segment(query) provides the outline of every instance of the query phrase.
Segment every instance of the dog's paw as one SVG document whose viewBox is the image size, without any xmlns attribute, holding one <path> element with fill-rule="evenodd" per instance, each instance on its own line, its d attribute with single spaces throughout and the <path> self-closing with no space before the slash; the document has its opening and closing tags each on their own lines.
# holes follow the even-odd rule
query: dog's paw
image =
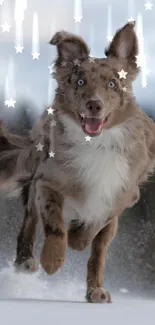
<svg viewBox="0 0 155 325">
<path fill-rule="evenodd" d="M 39 267 L 39 262 L 34 258 L 30 258 L 22 262 L 15 261 L 14 265 L 16 270 L 16 271 L 27 272 L 33 273 L 34 272 L 38 271 Z"/>
<path fill-rule="evenodd" d="M 111 302 L 111 297 L 109 293 L 110 292 L 107 292 L 104 288 L 100 287 L 96 287 L 95 289 L 89 289 L 87 292 L 86 296 L 87 302 L 94 303 L 111 303 L 112 301 Z"/>
<path fill-rule="evenodd" d="M 40 261 L 41 265 L 46 272 L 46 273 L 51 274 L 53 274 L 57 272 L 60 267 L 64 264 L 65 260 L 67 246 L 67 242 L 66 238 L 58 240 L 56 239 L 52 236 L 48 236 L 45 240 L 41 254 L 40 259 Z"/>
</svg>

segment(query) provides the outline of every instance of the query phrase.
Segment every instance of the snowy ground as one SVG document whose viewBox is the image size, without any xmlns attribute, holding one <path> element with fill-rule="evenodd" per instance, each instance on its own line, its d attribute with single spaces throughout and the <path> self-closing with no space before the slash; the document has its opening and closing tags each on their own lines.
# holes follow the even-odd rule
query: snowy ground
<svg viewBox="0 0 155 325">
<path fill-rule="evenodd" d="M 89 304 L 84 301 L 85 289 L 84 283 L 82 283 L 80 279 L 74 280 L 67 283 L 63 278 L 54 285 L 52 280 L 52 285 L 42 277 L 41 270 L 36 274 L 33 275 L 15 272 L 11 262 L 7 267 L 1 269 L 0 276 L 0 324 L 8 325 L 9 323 L 16 324 L 29 325 L 37 323 L 37 325 L 47 324 L 62 324 L 79 324 L 79 322 L 91 325 L 98 321 L 105 323 L 107 321 L 109 325 L 117 324 L 122 325 L 137 325 L 154 324 L 154 319 L 155 301 L 149 300 L 135 299 L 128 298 L 124 291 L 124 300 L 121 295 L 113 295 L 113 303 L 108 305 Z"/>
<path fill-rule="evenodd" d="M 12 324 L 16 324 L 29 325 L 33 324 L 41 325 L 46 323 L 46 325 L 51 324 L 61 324 L 62 321 L 64 325 L 69 324 L 79 325 L 79 321 L 83 324 L 95 325 L 93 324 L 99 321 L 104 325 L 106 321 L 108 325 L 112 325 L 116 324 L 123 325 L 144 325 L 148 324 L 150 325 L 154 324 L 154 314 L 155 302 L 149 301 L 138 301 L 132 300 L 126 301 L 116 300 L 115 304 L 105 305 L 96 305 L 80 303 L 63 302 L 39 301 L 32 300 L 27 301 L 21 300 L 13 301 L 0 301 L 0 323 L 5 325 Z"/>
</svg>

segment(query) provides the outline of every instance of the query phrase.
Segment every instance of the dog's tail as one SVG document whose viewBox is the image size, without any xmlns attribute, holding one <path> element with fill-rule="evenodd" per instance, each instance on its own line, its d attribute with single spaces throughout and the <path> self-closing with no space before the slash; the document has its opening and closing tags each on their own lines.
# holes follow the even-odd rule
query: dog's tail
<svg viewBox="0 0 155 325">
<path fill-rule="evenodd" d="M 41 151 L 37 150 L 34 139 L 29 136 L 21 136 L 10 132 L 1 121 L 0 123 L 0 189 L 6 192 L 10 192 L 14 189 L 22 187 L 20 184 L 20 180 L 26 179 L 30 179 L 34 173 L 40 161 L 44 159 L 46 155 L 46 150 Z"/>
</svg>

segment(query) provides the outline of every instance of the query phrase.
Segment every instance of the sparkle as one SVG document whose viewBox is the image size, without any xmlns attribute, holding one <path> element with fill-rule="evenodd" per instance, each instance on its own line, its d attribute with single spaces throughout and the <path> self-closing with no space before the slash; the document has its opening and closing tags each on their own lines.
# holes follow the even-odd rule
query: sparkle
<svg viewBox="0 0 155 325">
<path fill-rule="evenodd" d="M 16 101 L 11 98 L 9 99 L 11 100 L 5 100 L 4 102 L 5 106 L 11 107 L 15 107 L 15 105 Z"/>
<path fill-rule="evenodd" d="M 106 37 L 108 42 L 111 42 L 113 38 L 112 36 L 108 36 Z"/>
<path fill-rule="evenodd" d="M 67 63 L 66 61 L 63 61 L 61 64 L 62 67 L 66 67 Z"/>
<path fill-rule="evenodd" d="M 90 136 L 86 136 L 86 138 L 85 136 L 86 142 L 90 142 L 91 138 Z"/>
<path fill-rule="evenodd" d="M 126 76 L 128 72 L 126 72 L 122 69 L 119 73 L 118 71 L 119 77 L 119 79 L 123 79 L 122 78 L 126 79 Z"/>
<path fill-rule="evenodd" d="M 78 16 L 80 17 L 74 17 L 75 23 L 81 23 L 82 17 L 83 16 Z"/>
<path fill-rule="evenodd" d="M 75 67 L 76 66 L 80 66 L 80 60 L 78 58 L 73 61 Z"/>
<path fill-rule="evenodd" d="M 93 57 L 89 57 L 89 62 L 91 63 L 95 63 L 95 58 Z"/>
<path fill-rule="evenodd" d="M 139 67 L 142 67 L 143 63 L 142 55 L 140 54 L 139 54 L 135 56 L 136 58 L 137 69 Z"/>
<path fill-rule="evenodd" d="M 52 127 L 56 126 L 57 123 L 54 119 L 52 122 L 51 120 L 51 125 Z"/>
<path fill-rule="evenodd" d="M 43 146 L 39 141 L 38 145 L 35 145 L 35 146 L 37 149 L 37 151 L 43 151 L 44 144 Z"/>
<path fill-rule="evenodd" d="M 24 48 L 25 47 L 23 47 L 19 45 L 20 46 L 17 46 L 15 47 L 16 51 L 16 53 L 22 53 Z"/>
<path fill-rule="evenodd" d="M 38 60 L 40 55 L 40 53 L 38 52 L 35 52 L 31 53 L 31 54 L 33 58 L 33 60 L 36 59 Z"/>
<path fill-rule="evenodd" d="M 79 114 L 81 115 L 80 116 L 83 118 L 87 115 L 83 112 Z"/>
<path fill-rule="evenodd" d="M 55 156 L 55 153 L 51 150 L 49 153 L 50 158 Z"/>
<path fill-rule="evenodd" d="M 48 111 L 48 115 L 51 114 L 53 115 L 54 113 L 54 109 L 50 107 L 46 110 Z"/>
<path fill-rule="evenodd" d="M 152 10 L 153 4 L 149 2 L 148 2 L 144 4 L 145 8 L 145 10 Z"/>
<path fill-rule="evenodd" d="M 11 25 L 9 25 L 6 21 L 5 24 L 1 25 L 2 29 L 2 32 L 10 32 L 10 29 Z"/>
<path fill-rule="evenodd" d="M 135 19 L 131 17 L 128 19 L 128 22 L 133 23 L 135 23 Z"/>
<path fill-rule="evenodd" d="M 51 66 L 48 66 L 49 70 L 50 70 L 50 74 L 53 74 L 51 73 L 56 72 L 56 67 L 54 62 Z"/>
</svg>

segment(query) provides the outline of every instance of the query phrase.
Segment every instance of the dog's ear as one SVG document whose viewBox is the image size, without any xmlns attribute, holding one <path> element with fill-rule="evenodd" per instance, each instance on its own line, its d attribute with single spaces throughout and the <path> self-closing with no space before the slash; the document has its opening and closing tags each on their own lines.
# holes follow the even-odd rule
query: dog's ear
<svg viewBox="0 0 155 325">
<path fill-rule="evenodd" d="M 105 54 L 107 57 L 110 56 L 117 57 L 115 58 L 122 59 L 126 59 L 129 63 L 135 61 L 135 57 L 138 53 L 138 42 L 136 34 L 134 30 L 135 25 L 135 21 L 133 22 L 127 23 L 124 27 L 118 30 L 114 36 L 114 37 L 108 48 L 105 50 Z"/>
<path fill-rule="evenodd" d="M 83 60 L 88 58 L 89 54 L 89 49 L 87 45 L 82 38 L 69 33 L 65 31 L 60 31 L 55 34 L 49 43 L 57 46 L 58 56 L 60 59 L 68 61 L 72 61 L 76 59 Z"/>
</svg>

